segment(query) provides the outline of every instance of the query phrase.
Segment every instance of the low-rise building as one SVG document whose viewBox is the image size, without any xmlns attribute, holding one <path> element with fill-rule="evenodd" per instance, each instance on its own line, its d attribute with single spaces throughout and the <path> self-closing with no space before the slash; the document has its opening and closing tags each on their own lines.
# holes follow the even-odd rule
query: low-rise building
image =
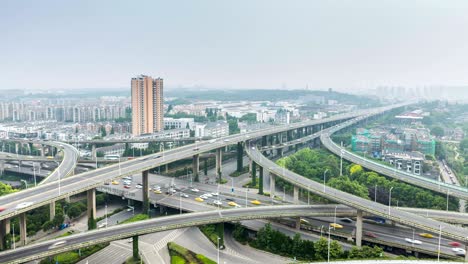
<svg viewBox="0 0 468 264">
<path fill-rule="evenodd" d="M 209 122 L 206 124 L 197 124 L 195 127 L 195 136 L 198 137 L 212 137 L 216 138 L 225 136 L 229 135 L 229 124 L 225 121 L 217 121 L 215 122 Z"/>
<path fill-rule="evenodd" d="M 417 175 L 421 175 L 423 168 L 423 163 L 425 159 L 424 155 L 419 152 L 384 152 L 381 159 L 393 165 L 396 169 Z"/>
<path fill-rule="evenodd" d="M 165 129 L 181 129 L 179 128 L 189 129 L 193 130 L 195 125 L 194 118 L 175 118 L 165 117 L 164 120 L 164 125 Z"/>
</svg>

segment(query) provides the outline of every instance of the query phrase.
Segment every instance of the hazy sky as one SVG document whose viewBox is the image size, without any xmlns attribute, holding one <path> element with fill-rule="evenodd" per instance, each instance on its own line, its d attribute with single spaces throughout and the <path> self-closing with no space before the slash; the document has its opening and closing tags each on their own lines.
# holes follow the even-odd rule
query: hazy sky
<svg viewBox="0 0 468 264">
<path fill-rule="evenodd" d="M 310 88 L 372 88 L 378 85 L 468 85 L 468 0 L 414 1 L 407 0 L 369 1 L 350 0 L 330 1 L 307 0 L 261 1 L 252 0 L 128 1 L 89 1 L 7 0 L 0 2 L 0 89 L 13 88 L 35 89 L 129 87 L 131 77 L 141 73 L 164 78 L 166 87 L 190 86 L 242 88 L 303 88 L 308 84 Z"/>
</svg>

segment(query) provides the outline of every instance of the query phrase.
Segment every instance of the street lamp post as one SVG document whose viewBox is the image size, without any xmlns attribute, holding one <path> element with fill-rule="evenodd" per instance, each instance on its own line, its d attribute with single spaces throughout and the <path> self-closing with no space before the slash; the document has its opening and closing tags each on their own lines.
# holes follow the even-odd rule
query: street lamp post
<svg viewBox="0 0 468 264">
<path fill-rule="evenodd" d="M 36 187 L 37 186 L 36 175 L 35 166 L 34 165 L 36 164 L 33 163 L 33 168 L 34 182 L 34 186 Z"/>
<path fill-rule="evenodd" d="M 388 215 L 390 215 L 391 201 L 391 194 L 393 187 L 393 185 L 390 189 L 389 194 L 389 200 L 388 211 Z"/>
<path fill-rule="evenodd" d="M 343 147 L 343 143 L 341 140 L 341 144 L 340 159 L 340 176 L 344 175 L 343 174 L 342 172 L 343 168 L 343 156 L 344 152 Z"/>
<path fill-rule="evenodd" d="M 307 190 L 308 198 L 308 205 L 310 205 L 310 194 L 309 190 Z M 310 190 L 310 185 L 308 187 Z"/>
<path fill-rule="evenodd" d="M 245 192 L 245 207 L 248 207 L 248 189 L 249 191 L 248 187 Z"/>
<path fill-rule="evenodd" d="M 446 211 L 448 211 L 449 205 L 449 191 L 447 188 L 447 196 L 446 207 Z"/>
<path fill-rule="evenodd" d="M 107 209 L 107 202 L 105 205 L 105 225 L 107 228 L 108 224 Z"/>
<path fill-rule="evenodd" d="M 334 222 L 336 225 L 336 218 L 337 206 L 335 206 L 334 213 Z"/>
<path fill-rule="evenodd" d="M 328 171 L 328 170 L 327 168 L 324 172 L 324 178 L 323 182 L 324 180 L 323 187 L 323 192 L 326 192 L 326 188 L 325 190 L 326 186 L 326 174 Z"/>
<path fill-rule="evenodd" d="M 220 238 L 218 235 L 217 240 L 217 263 L 220 263 L 220 248 L 219 244 Z"/>
<path fill-rule="evenodd" d="M 327 263 L 331 262 L 330 261 L 330 238 L 331 226 L 329 226 L 328 235 L 328 243 L 327 258 Z"/>
<path fill-rule="evenodd" d="M 181 200 L 182 196 L 182 190 L 179 194 L 179 214 L 182 214 L 182 209 L 181 204 L 182 198 Z"/>
<path fill-rule="evenodd" d="M 443 226 L 439 225 L 439 235 L 438 246 L 437 259 L 438 263 L 440 261 L 440 257 L 441 243 L 441 235 L 442 227 Z"/>
</svg>

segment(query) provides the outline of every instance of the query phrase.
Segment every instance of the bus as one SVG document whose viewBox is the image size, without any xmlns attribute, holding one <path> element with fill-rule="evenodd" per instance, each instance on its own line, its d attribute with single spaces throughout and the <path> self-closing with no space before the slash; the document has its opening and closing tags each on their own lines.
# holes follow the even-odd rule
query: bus
<svg viewBox="0 0 468 264">
<path fill-rule="evenodd" d="M 120 156 L 115 154 L 108 154 L 110 155 L 105 155 L 104 158 L 104 160 L 119 160 L 120 158 Z"/>
</svg>

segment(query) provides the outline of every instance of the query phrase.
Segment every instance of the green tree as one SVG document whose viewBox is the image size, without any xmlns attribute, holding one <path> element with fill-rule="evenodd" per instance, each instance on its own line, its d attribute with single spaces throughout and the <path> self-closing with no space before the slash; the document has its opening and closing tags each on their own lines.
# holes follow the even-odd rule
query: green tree
<svg viewBox="0 0 468 264">
<path fill-rule="evenodd" d="M 104 126 L 101 126 L 100 129 L 100 135 L 101 137 L 105 137 L 107 134 Z"/>
<path fill-rule="evenodd" d="M 51 221 L 47 221 L 42 225 L 42 229 L 44 232 L 53 228 L 54 227 L 54 223 Z"/>
<path fill-rule="evenodd" d="M 434 126 L 431 130 L 431 134 L 432 134 L 437 137 L 442 137 L 444 134 L 444 129 L 442 127 L 438 126 Z"/>
<path fill-rule="evenodd" d="M 468 150 L 468 138 L 463 139 L 460 143 L 460 150 L 463 151 Z"/>
<path fill-rule="evenodd" d="M 61 225 L 64 221 L 65 220 L 64 215 L 60 213 L 61 214 L 56 214 L 54 217 L 53 221 L 52 221 L 54 226 L 58 226 L 57 227 Z"/>
<path fill-rule="evenodd" d="M 15 192 L 18 191 L 14 189 L 10 186 L 11 185 L 5 184 L 2 182 L 0 182 L 0 196 Z"/>
<path fill-rule="evenodd" d="M 314 243 L 315 257 L 316 260 L 327 260 L 328 256 L 328 240 L 322 237 L 317 241 Z M 339 242 L 333 240 L 333 241 L 330 242 L 330 259 L 336 259 L 340 257 L 343 253 L 343 251 L 341 245 L 337 243 Z"/>
<path fill-rule="evenodd" d="M 357 196 L 362 198 L 369 199 L 369 195 L 368 190 L 366 186 L 362 185 L 357 181 L 352 181 L 346 176 L 341 176 L 339 177 L 335 177 L 333 178 L 328 182 L 329 186 L 345 192 L 350 193 Z"/>
</svg>

